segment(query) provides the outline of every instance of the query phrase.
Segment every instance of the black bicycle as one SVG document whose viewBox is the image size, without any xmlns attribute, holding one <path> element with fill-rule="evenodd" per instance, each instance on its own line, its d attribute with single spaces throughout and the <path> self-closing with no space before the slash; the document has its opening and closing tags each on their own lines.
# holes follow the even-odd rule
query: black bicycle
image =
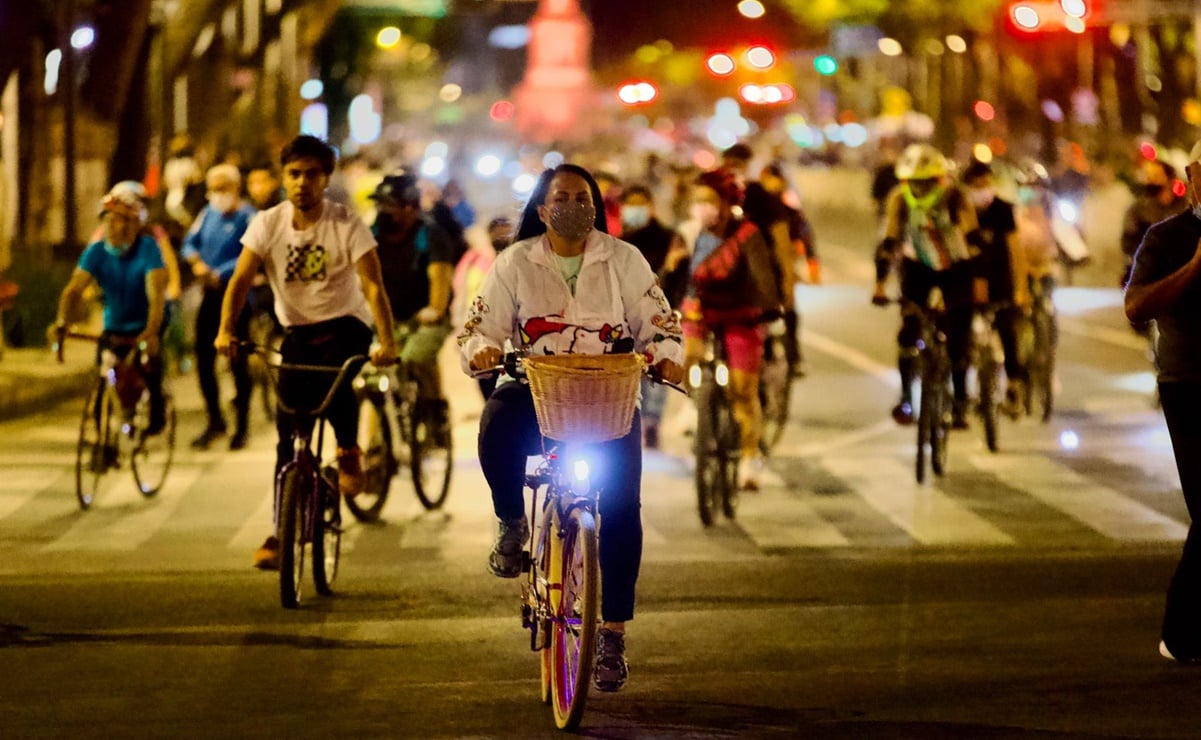
<svg viewBox="0 0 1201 740">
<path fill-rule="evenodd" d="M 735 518 L 739 497 L 738 468 L 741 457 L 741 429 L 733 410 L 733 403 L 729 389 L 731 374 L 725 358 L 724 336 L 719 327 L 707 335 L 703 360 L 688 369 L 688 382 L 697 411 L 697 425 L 694 443 L 695 467 L 695 482 L 700 518 L 704 526 L 710 526 L 715 522 L 719 508 L 729 520 Z"/>
<path fill-rule="evenodd" d="M 947 457 L 947 444 L 951 423 L 951 394 L 949 386 L 951 363 L 945 334 L 937 326 L 944 312 L 939 299 L 933 293 L 926 307 L 902 298 L 903 310 L 912 312 L 919 317 L 921 330 L 917 347 L 921 366 L 919 411 L 917 421 L 917 446 L 915 463 L 916 481 L 921 484 L 926 480 L 927 463 L 936 476 L 941 476 L 945 472 Z"/>
<path fill-rule="evenodd" d="M 1030 321 L 1032 341 L 1027 361 L 1029 380 L 1026 389 L 1025 403 L 1027 414 L 1032 415 L 1037 412 L 1043 424 L 1049 421 L 1054 409 L 1054 378 L 1058 333 L 1056 314 L 1053 299 L 1053 278 L 1045 277 L 1032 281 L 1033 303 Z"/>
<path fill-rule="evenodd" d="M 785 347 L 784 320 L 779 320 L 768 325 L 768 334 L 765 340 L 763 357 L 760 365 L 759 382 L 759 395 L 762 411 L 762 432 L 760 440 L 760 448 L 764 455 L 769 455 L 782 437 L 789 419 L 792 388 L 794 377 L 787 356 Z"/>
<path fill-rule="evenodd" d="M 359 439 L 367 482 L 364 492 L 348 502 L 348 508 L 359 521 L 370 522 L 378 520 L 386 502 L 392 481 L 402 465 L 407 465 L 417 497 L 427 510 L 436 510 L 444 504 L 449 491 L 453 466 L 453 443 L 446 411 L 438 407 L 439 402 L 428 398 L 418 379 L 402 360 L 394 368 L 382 369 L 370 367 L 354 382 L 360 408 Z M 391 420 L 395 418 L 400 443 L 398 452 Z"/>
<path fill-rule="evenodd" d="M 275 480 L 276 529 L 281 549 L 279 590 L 281 605 L 289 609 L 299 608 L 301 600 L 306 547 L 311 552 L 313 585 L 320 595 L 330 595 L 339 570 L 342 533 L 341 500 L 336 467 L 320 464 L 326 425 L 320 424 L 339 389 L 359 372 L 369 359 L 366 355 L 355 355 L 347 359 L 340 367 L 275 362 L 268 362 L 276 381 L 276 409 L 294 418 L 292 437 L 293 458 L 279 470 Z M 288 406 L 278 393 L 278 372 L 333 375 L 334 379 L 321 403 L 314 409 L 298 409 Z M 267 357 L 278 357 L 277 351 L 250 343 L 239 343 L 239 348 Z M 317 428 L 317 447 L 313 446 L 313 427 Z"/>
<path fill-rule="evenodd" d="M 1000 375 L 1004 357 L 1000 335 L 996 327 L 996 314 L 998 307 L 993 305 L 979 307 L 973 319 L 973 365 L 975 369 L 977 382 L 977 410 L 982 422 L 987 448 L 992 452 L 998 452 L 998 416 L 1001 403 L 1000 388 Z"/>
</svg>

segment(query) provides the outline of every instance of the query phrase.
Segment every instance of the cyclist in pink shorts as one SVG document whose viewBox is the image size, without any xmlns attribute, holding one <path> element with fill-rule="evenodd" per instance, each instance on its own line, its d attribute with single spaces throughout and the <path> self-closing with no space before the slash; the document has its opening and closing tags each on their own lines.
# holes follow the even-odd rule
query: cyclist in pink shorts
<svg viewBox="0 0 1201 740">
<path fill-rule="evenodd" d="M 779 316 L 782 303 L 778 283 L 773 273 L 769 248 L 761 232 L 751 223 L 735 215 L 734 208 L 742 203 L 743 191 L 732 171 L 720 169 L 701 174 L 692 188 L 690 213 L 693 228 L 680 231 L 698 234 L 691 240 L 691 281 L 682 307 L 686 363 L 690 365 L 700 361 L 707 332 L 718 330 L 724 336 L 726 360 L 731 372 L 730 387 L 735 414 L 741 427 L 740 487 L 755 491 L 759 485 L 758 474 L 762 464 L 759 446 L 762 414 L 758 397 L 758 376 L 764 341 L 764 322 Z M 683 256 L 673 253 L 667 261 L 674 266 Z"/>
</svg>

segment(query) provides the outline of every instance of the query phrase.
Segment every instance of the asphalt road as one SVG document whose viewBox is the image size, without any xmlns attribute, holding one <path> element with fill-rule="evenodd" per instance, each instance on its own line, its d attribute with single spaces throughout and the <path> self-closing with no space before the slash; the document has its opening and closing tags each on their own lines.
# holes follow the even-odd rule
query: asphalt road
<svg viewBox="0 0 1201 740">
<path fill-rule="evenodd" d="M 599 737 L 972 737 L 1197 737 L 1201 673 L 1166 662 L 1156 652 L 1162 596 L 1188 523 L 1141 341 L 1122 324 L 1116 290 L 1063 290 L 1058 297 L 1063 323 L 1060 414 L 1049 424 L 1003 424 L 1000 454 L 987 453 L 978 428 L 953 435 L 948 476 L 923 487 L 912 482 L 913 429 L 897 429 L 886 415 L 895 398 L 892 340 L 897 317 L 867 305 L 867 266 L 836 250 L 828 260 L 839 284 L 802 289 L 809 375 L 796 388 L 793 423 L 770 466 L 764 491 L 744 498 L 737 519 L 705 530 L 696 516 L 687 457 L 686 414 L 671 414 L 664 451 L 647 453 L 643 499 L 646 539 L 637 618 L 630 626 L 631 678 L 625 692 L 591 697 L 581 734 Z M 149 501 L 122 483 L 85 514 L 75 506 L 71 470 L 78 399 L 33 417 L 0 424 L 0 731 L 3 737 L 242 737 L 271 735 L 373 737 L 554 737 L 550 711 L 536 700 L 537 664 L 519 624 L 517 585 L 484 574 L 493 528 L 488 494 L 472 453 L 477 403 L 469 383 L 450 374 L 457 418 L 455 483 L 444 512 L 423 513 L 405 483 L 396 484 L 381 526 L 352 526 L 336 597 L 308 599 L 298 612 L 279 609 L 274 576 L 250 569 L 250 554 L 269 530 L 272 433 L 258 416 L 250 450 L 193 452 L 185 444 L 201 425 L 193 377 L 175 379 L 183 414 L 181 449 L 167 489 Z"/>
</svg>

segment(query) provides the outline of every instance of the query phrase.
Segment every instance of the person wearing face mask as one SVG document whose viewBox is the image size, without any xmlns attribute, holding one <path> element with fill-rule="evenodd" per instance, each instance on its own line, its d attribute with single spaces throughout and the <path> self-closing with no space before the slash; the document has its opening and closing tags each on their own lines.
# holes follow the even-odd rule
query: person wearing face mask
<svg viewBox="0 0 1201 740">
<path fill-rule="evenodd" d="M 1125 313 L 1131 322 L 1155 321 L 1159 328 L 1158 386 L 1162 409 L 1172 444 L 1182 492 L 1192 521 L 1177 567 L 1168 587 L 1159 650 L 1163 657 L 1187 664 L 1201 661 L 1201 529 L 1201 141 L 1192 148 L 1186 169 L 1188 209 L 1150 227 L 1135 252 L 1133 271 L 1125 293 Z"/>
<path fill-rule="evenodd" d="M 683 297 L 688 277 L 686 268 L 677 267 L 670 271 L 665 268 L 668 253 L 673 249 L 684 249 L 684 242 L 678 234 L 665 226 L 657 219 L 652 194 L 646 186 L 636 184 L 624 189 L 621 198 L 622 239 L 637 247 L 657 275 L 669 303 L 677 307 Z M 659 429 L 666 400 L 667 388 L 648 379 L 642 383 L 642 416 L 645 446 L 652 449 L 659 448 Z"/>
<path fill-rule="evenodd" d="M 1024 250 L 1019 246 L 1014 205 L 998 197 L 995 190 L 991 165 L 974 160 L 962 174 L 961 181 L 975 210 L 981 235 L 981 251 L 977 259 L 979 280 L 987 284 L 977 286 L 976 299 L 998 306 L 993 317 L 1002 342 L 1007 383 L 1004 410 L 1015 419 L 1024 413 L 1025 389 L 1028 376 L 1019 356 L 1018 331 L 1024 315 L 1032 305 Z"/>
<path fill-rule="evenodd" d="M 783 299 L 772 266 L 771 250 L 756 224 L 735 215 L 734 209 L 742 204 L 744 192 L 733 171 L 718 169 L 700 174 L 692 188 L 691 229 L 697 229 L 690 260 L 691 281 L 680 308 L 684 318 L 685 354 L 689 365 L 700 362 L 707 334 L 719 327 L 723 333 L 734 412 L 742 430 L 738 483 L 744 490 L 758 490 L 762 459 L 760 448 L 762 413 L 758 391 L 765 336 L 765 323 L 781 316 Z"/>
<path fill-rule="evenodd" d="M 220 388 L 216 372 L 216 351 L 214 344 L 220 324 L 222 302 L 242 249 L 241 240 L 256 212 L 254 208 L 241 200 L 242 177 L 237 167 L 231 164 L 220 164 L 210 169 L 206 175 L 208 203 L 200 212 L 184 240 L 182 252 L 203 292 L 195 323 L 195 347 L 197 376 L 206 407 L 207 423 L 203 432 L 191 442 L 194 449 L 204 450 L 227 431 L 220 398 Z M 234 451 L 244 448 L 248 441 L 248 414 L 252 384 L 245 353 L 229 360 L 235 386 L 234 408 L 236 420 L 235 433 L 230 439 L 229 448 Z M 244 342 L 249 338 L 249 311 L 242 311 L 237 322 L 237 337 Z"/>
<path fill-rule="evenodd" d="M 418 382 L 419 403 L 431 405 L 442 435 L 450 433 L 449 406 L 443 394 L 437 354 L 452 331 L 449 317 L 456 252 L 451 236 L 429 215 L 421 210 L 422 192 L 416 177 L 404 173 L 386 176 L 370 197 L 376 202 L 377 214 L 371 230 L 379 244 L 379 255 L 385 289 L 388 295 L 396 327 L 407 334 L 399 354 Z"/>
<path fill-rule="evenodd" d="M 150 397 L 150 414 L 146 434 L 159 434 L 165 426 L 165 408 L 162 385 L 163 369 L 160 350 L 165 316 L 167 276 L 159 245 L 151 235 L 141 233 L 147 217 L 146 207 L 137 194 L 128 190 L 113 189 L 102 201 L 103 235 L 85 249 L 68 283 L 60 295 L 56 320 L 50 331 L 52 341 L 62 342 L 68 328 L 68 317 L 76 315 L 80 301 L 86 290 L 94 284 L 100 287 L 104 300 L 103 331 L 97 347 L 97 365 L 106 349 L 123 358 L 137 347 L 147 355 L 149 362 L 137 365 L 143 374 Z"/>
<path fill-rule="evenodd" d="M 500 362 L 505 344 L 535 354 L 603 354 L 632 349 L 643 354 L 665 381 L 679 383 L 683 377 L 680 327 L 648 264 L 635 247 L 608 234 L 599 187 L 588 170 L 570 163 L 542 173 L 524 210 L 515 240 L 499 257 L 473 304 L 459 339 L 464 372 L 489 370 Z M 595 473 L 597 488 L 601 491 L 599 544 L 602 626 L 598 635 L 593 682 L 600 691 L 619 691 L 628 676 L 624 639 L 626 622 L 633 618 L 642 546 L 640 503 L 642 459 L 640 417 L 636 410 L 630 432 L 623 438 L 596 445 L 606 464 Z M 527 457 L 543 451 L 529 386 L 502 375 L 481 416 L 478 446 L 480 463 L 491 492 L 500 530 L 487 566 L 498 577 L 515 578 L 522 573 L 522 550 L 530 532 L 524 511 L 523 488 Z"/>
<path fill-rule="evenodd" d="M 1121 282 L 1123 288 L 1130 277 L 1135 253 L 1143 238 L 1152 225 L 1188 209 L 1186 201 L 1171 190 L 1176 176 L 1175 169 L 1168 163 L 1158 160 L 1149 161 L 1143 160 L 1137 172 L 1138 189 L 1134 203 L 1127 210 L 1123 223 L 1121 246 L 1125 261 Z"/>
<path fill-rule="evenodd" d="M 974 257 L 984 244 L 976 219 L 976 211 L 962 189 L 948 181 L 948 165 L 942 154 L 929 144 L 913 144 L 905 149 L 898 160 L 895 173 L 901 182 L 887 198 L 885 233 L 875 255 L 877 279 L 872 303 L 885 307 L 891 302 L 886 293 L 886 280 L 898 261 L 903 302 L 925 308 L 932 288 L 939 287 L 945 306 L 939 329 L 945 334 L 952 365 L 952 428 L 966 429 L 968 400 L 966 378 L 970 362 L 971 326 L 973 314 Z M 898 368 L 901 379 L 901 398 L 891 413 L 898 424 L 913 424 L 912 387 L 917 375 L 921 319 L 913 310 L 902 307 L 902 327 L 898 335 Z"/>
</svg>

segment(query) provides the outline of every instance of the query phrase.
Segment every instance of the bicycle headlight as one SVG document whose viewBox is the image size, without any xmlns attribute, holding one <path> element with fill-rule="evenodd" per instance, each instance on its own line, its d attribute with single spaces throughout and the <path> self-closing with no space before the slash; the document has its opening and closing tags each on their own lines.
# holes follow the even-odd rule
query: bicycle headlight
<svg viewBox="0 0 1201 740">
<path fill-rule="evenodd" d="M 378 384 L 380 392 L 385 393 L 389 391 L 390 385 L 390 381 L 388 375 L 384 375 L 380 377 Z"/>
<path fill-rule="evenodd" d="M 689 368 L 688 379 L 689 386 L 694 389 L 700 387 L 702 380 L 702 368 L 698 365 L 694 365 Z"/>
<path fill-rule="evenodd" d="M 724 387 L 729 384 L 729 367 L 723 363 L 719 363 L 715 369 L 715 381 L 719 386 Z"/>
<path fill-rule="evenodd" d="M 573 465 L 573 472 L 576 479 L 580 481 L 587 481 L 590 475 L 590 468 L 589 463 L 585 460 L 576 460 Z"/>
</svg>

